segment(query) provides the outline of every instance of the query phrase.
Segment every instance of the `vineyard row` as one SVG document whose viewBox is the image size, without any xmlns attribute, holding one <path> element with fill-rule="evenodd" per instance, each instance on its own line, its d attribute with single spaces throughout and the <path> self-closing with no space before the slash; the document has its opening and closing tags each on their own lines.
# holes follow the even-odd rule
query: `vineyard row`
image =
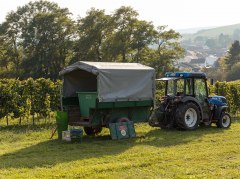
<svg viewBox="0 0 240 179">
<path fill-rule="evenodd" d="M 8 79 L 0 79 L 0 118 L 7 117 L 20 118 L 20 121 L 25 118 L 33 117 L 33 123 L 34 121 L 34 116 L 37 114 L 44 118 L 48 117 L 51 111 L 55 111 L 60 109 L 60 88 L 62 83 L 61 80 L 54 82 L 49 79 L 40 78 L 35 80 L 30 78 L 26 80 Z M 217 82 L 212 86 L 210 88 L 211 94 L 215 93 L 213 94 L 224 96 L 227 98 L 230 112 L 234 114 L 239 110 L 240 102 L 240 81 L 235 81 L 233 82 Z M 163 94 L 163 91 L 157 91 Z"/>
</svg>

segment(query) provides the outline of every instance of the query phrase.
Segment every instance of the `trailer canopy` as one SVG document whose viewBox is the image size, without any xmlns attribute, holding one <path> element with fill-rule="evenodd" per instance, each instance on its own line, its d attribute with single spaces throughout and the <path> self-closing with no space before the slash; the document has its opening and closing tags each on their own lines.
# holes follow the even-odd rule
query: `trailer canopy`
<svg viewBox="0 0 240 179">
<path fill-rule="evenodd" d="M 76 96 L 78 92 L 97 92 L 99 101 L 101 102 L 124 101 L 154 100 L 155 86 L 155 71 L 153 68 L 137 63 L 126 63 L 104 62 L 89 62 L 79 61 L 63 69 L 59 74 L 63 77 L 64 81 L 63 86 L 63 97 L 69 97 Z"/>
</svg>

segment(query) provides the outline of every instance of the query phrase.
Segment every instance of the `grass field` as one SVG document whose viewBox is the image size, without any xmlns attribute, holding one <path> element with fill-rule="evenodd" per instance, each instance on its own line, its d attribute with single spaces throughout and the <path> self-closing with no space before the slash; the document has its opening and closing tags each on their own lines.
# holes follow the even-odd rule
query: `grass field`
<svg viewBox="0 0 240 179">
<path fill-rule="evenodd" d="M 240 178 L 240 122 L 234 122 L 229 130 L 222 130 L 213 126 L 209 128 L 199 128 L 198 130 L 191 132 L 173 130 L 168 131 L 150 127 L 146 124 L 141 124 L 136 126 L 137 138 L 117 141 L 111 140 L 107 129 L 99 136 L 93 138 L 84 136 L 82 144 L 71 144 L 58 141 L 56 135 L 50 140 L 51 131 L 53 125 L 40 124 L 35 127 L 26 125 L 20 126 L 0 127 L 0 178 L 94 178 Z"/>
</svg>

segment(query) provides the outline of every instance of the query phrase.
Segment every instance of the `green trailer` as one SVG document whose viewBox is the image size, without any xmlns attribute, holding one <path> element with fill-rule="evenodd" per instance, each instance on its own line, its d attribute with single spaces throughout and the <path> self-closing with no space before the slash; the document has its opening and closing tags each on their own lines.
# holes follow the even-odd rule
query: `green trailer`
<svg viewBox="0 0 240 179">
<path fill-rule="evenodd" d="M 153 68 L 137 63 L 127 63 L 87 62 L 79 61 L 63 69 L 60 73 L 63 79 L 63 85 L 61 102 L 62 106 L 62 110 L 68 112 L 68 125 L 83 126 L 84 130 L 87 135 L 94 135 L 102 131 L 102 127 L 109 127 L 109 125 L 113 123 L 130 121 L 134 123 L 143 122 L 148 122 L 150 114 L 155 102 L 154 100 L 155 88 L 155 72 Z"/>
</svg>

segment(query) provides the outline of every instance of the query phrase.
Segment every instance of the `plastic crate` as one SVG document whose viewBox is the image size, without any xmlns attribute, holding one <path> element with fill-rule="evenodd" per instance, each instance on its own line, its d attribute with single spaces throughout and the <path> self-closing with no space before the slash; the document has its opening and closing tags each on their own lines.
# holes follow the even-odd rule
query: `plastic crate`
<svg viewBox="0 0 240 179">
<path fill-rule="evenodd" d="M 62 140 L 65 141 L 70 142 L 71 140 L 70 133 L 69 129 L 68 131 L 62 131 Z"/>
<path fill-rule="evenodd" d="M 76 142 L 80 143 L 82 142 L 83 130 L 81 129 L 71 129 L 73 130 L 62 131 L 62 140 L 69 142 L 73 142 L 72 143 Z"/>
<path fill-rule="evenodd" d="M 74 129 L 70 130 L 71 143 L 72 142 L 82 142 L 83 130 L 79 129 Z"/>
<path fill-rule="evenodd" d="M 136 135 L 134 125 L 132 121 L 130 121 L 128 122 L 111 123 L 110 122 L 109 127 L 112 140 L 113 139 L 117 139 L 132 138 L 136 137 Z"/>
</svg>

